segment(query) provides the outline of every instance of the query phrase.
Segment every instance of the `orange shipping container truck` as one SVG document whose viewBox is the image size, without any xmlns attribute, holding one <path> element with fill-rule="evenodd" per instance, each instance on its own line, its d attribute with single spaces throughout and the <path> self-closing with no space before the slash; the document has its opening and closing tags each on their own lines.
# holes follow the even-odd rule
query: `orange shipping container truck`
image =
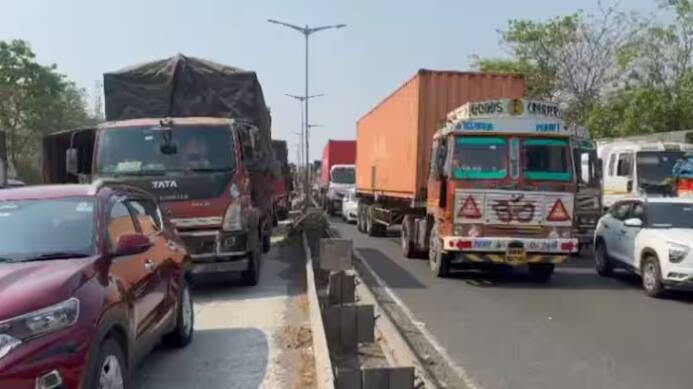
<svg viewBox="0 0 693 389">
<path fill-rule="evenodd" d="M 380 201 L 389 199 L 402 201 L 415 206 L 419 203 L 425 207 L 426 187 L 433 135 L 445 122 L 447 113 L 467 102 L 505 98 L 522 98 L 524 93 L 524 78 L 519 75 L 481 73 L 472 72 L 420 70 L 417 74 L 362 117 L 357 124 L 356 188 L 360 196 Z"/>
</svg>

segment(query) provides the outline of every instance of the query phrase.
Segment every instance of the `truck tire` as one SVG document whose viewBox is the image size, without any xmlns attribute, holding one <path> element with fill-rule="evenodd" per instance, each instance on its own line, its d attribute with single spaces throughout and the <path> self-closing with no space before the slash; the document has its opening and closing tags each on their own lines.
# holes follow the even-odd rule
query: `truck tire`
<svg viewBox="0 0 693 389">
<path fill-rule="evenodd" d="M 412 217 L 408 215 L 406 215 L 403 220 L 402 225 L 401 240 L 401 244 L 403 255 L 407 258 L 414 258 L 416 255 L 416 248 L 411 238 L 414 227 L 414 221 Z"/>
<path fill-rule="evenodd" d="M 257 285 L 259 281 L 260 271 L 260 264 L 262 255 L 262 251 L 260 246 L 262 242 L 256 242 L 256 247 L 249 256 L 248 266 L 246 270 L 241 273 L 241 281 L 243 285 L 249 286 L 253 286 Z"/>
<path fill-rule="evenodd" d="M 357 212 L 357 227 L 358 231 L 362 233 L 366 233 L 366 227 L 365 214 L 366 206 L 364 205 L 359 204 Z"/>
<path fill-rule="evenodd" d="M 369 206 L 366 212 L 367 228 L 367 232 L 369 236 L 374 237 L 378 237 L 384 235 L 384 226 L 376 221 L 375 214 L 374 206 Z"/>
<path fill-rule="evenodd" d="M 529 274 L 531 280 L 537 282 L 546 282 L 550 281 L 555 269 L 555 265 L 550 263 L 535 263 L 533 264 L 528 264 L 528 268 Z"/>
<path fill-rule="evenodd" d="M 450 272 L 450 263 L 451 255 L 442 251 L 442 242 L 438 236 L 438 226 L 436 223 L 431 231 L 429 247 L 429 264 L 432 271 L 438 278 L 445 278 L 449 276 Z"/>
</svg>

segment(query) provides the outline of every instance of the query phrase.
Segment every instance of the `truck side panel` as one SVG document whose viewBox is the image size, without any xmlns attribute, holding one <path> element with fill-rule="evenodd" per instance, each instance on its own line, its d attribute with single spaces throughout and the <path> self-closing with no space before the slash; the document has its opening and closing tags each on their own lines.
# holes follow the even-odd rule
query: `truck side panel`
<svg viewBox="0 0 693 389">
<path fill-rule="evenodd" d="M 447 113 L 469 101 L 502 98 L 521 98 L 524 93 L 524 80 L 521 76 L 463 72 L 421 70 L 416 75 L 359 120 L 357 124 L 357 192 L 362 193 L 377 193 L 386 196 L 407 199 L 425 199 L 428 170 L 433 134 L 444 123 Z"/>
</svg>

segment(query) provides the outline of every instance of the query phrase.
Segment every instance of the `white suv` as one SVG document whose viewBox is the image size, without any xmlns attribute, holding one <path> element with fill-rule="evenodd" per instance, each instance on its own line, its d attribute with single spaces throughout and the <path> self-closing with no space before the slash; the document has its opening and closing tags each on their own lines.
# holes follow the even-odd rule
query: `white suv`
<svg viewBox="0 0 693 389">
<path fill-rule="evenodd" d="M 616 202 L 605 216 L 600 219 L 595 234 L 595 266 L 598 273 L 603 276 L 610 276 L 614 268 L 621 267 L 641 275 L 643 288 L 649 296 L 660 297 L 665 294 L 666 289 L 684 289 L 693 290 L 693 254 L 690 249 L 693 244 L 693 198 L 650 198 L 648 199 L 627 199 Z"/>
</svg>

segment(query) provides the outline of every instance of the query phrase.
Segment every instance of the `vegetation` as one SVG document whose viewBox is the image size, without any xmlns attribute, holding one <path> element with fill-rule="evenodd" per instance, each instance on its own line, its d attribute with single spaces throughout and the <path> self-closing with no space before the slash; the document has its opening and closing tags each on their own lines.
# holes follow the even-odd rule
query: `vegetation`
<svg viewBox="0 0 693 389">
<path fill-rule="evenodd" d="M 501 43 L 509 52 L 509 58 L 474 58 L 474 66 L 481 71 L 515 72 L 526 75 L 528 97 L 554 101 L 560 104 L 568 120 L 587 126 L 595 137 L 610 137 L 678 130 L 693 129 L 693 76 L 693 0 L 669 0 L 659 2 L 659 18 L 648 18 L 623 11 L 618 3 L 599 7 L 597 14 L 587 14 L 582 11 L 545 21 L 511 20 L 505 30 L 499 31 Z"/>
<path fill-rule="evenodd" d="M 43 65 L 38 63 L 34 54 L 27 42 L 19 40 L 0 41 L 0 127 L 6 131 L 8 159 L 16 169 L 21 179 L 30 182 L 40 182 L 40 168 L 41 140 L 44 135 L 57 130 L 87 125 L 94 122 L 86 108 L 84 92 L 57 70 L 55 65 Z"/>
</svg>

